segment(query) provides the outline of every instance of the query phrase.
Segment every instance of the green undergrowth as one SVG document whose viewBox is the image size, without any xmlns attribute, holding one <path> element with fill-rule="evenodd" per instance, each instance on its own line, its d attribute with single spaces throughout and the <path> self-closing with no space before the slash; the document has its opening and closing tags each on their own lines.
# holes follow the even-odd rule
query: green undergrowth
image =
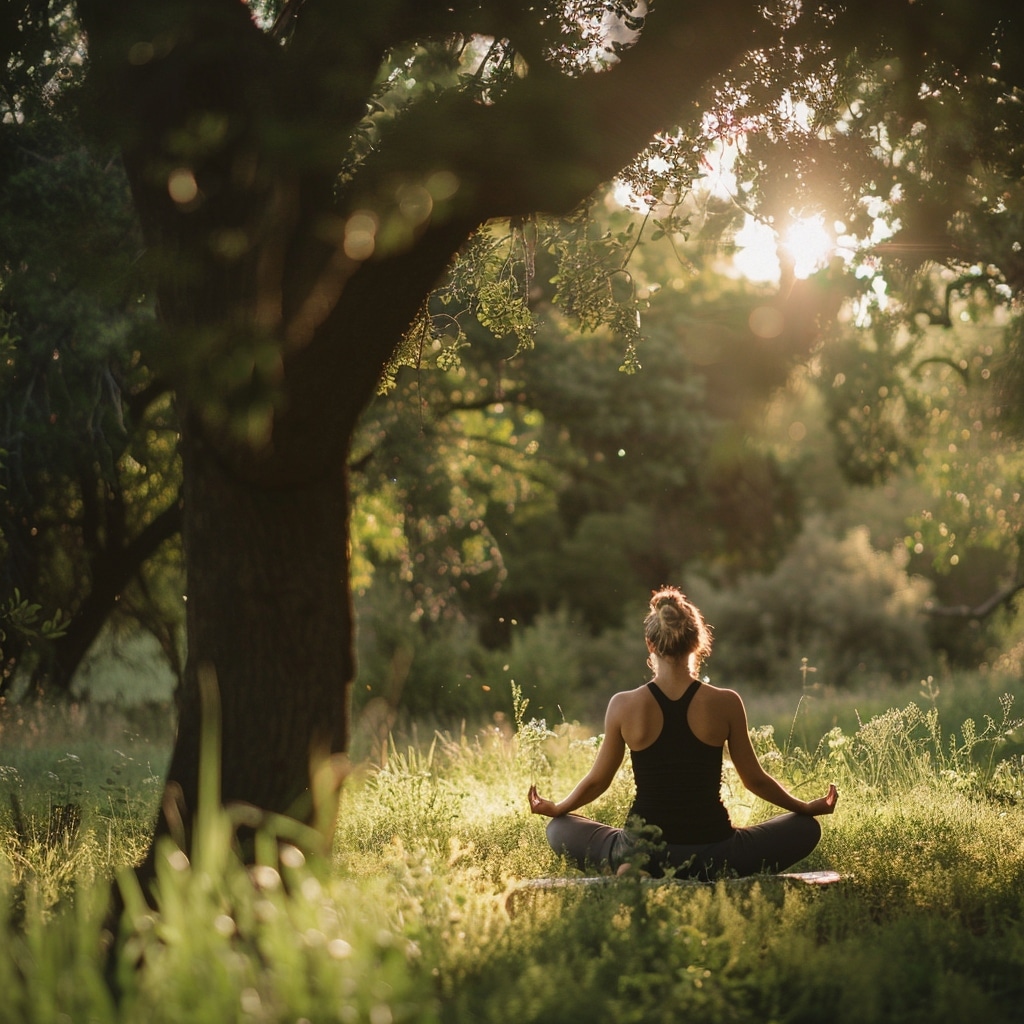
<svg viewBox="0 0 1024 1024">
<path fill-rule="evenodd" d="M 111 706 L 88 704 L 45 705 L 37 703 L 10 706 L 0 701 L 0 862 L 13 916 L 20 920 L 28 898 L 37 911 L 61 904 L 83 887 L 105 886 L 123 865 L 135 863 L 145 853 L 162 790 L 162 775 L 169 755 L 170 715 L 168 709 L 144 709 L 133 716 Z"/>
<path fill-rule="evenodd" d="M 842 797 L 805 869 L 833 868 L 845 879 L 822 889 L 774 878 L 654 886 L 627 876 L 604 887 L 516 893 L 522 879 L 576 873 L 547 847 L 543 821 L 526 812 L 526 788 L 533 782 L 553 797 L 563 795 L 590 765 L 598 739 L 580 726 L 539 722 L 517 698 L 513 726 L 435 735 L 426 743 L 391 742 L 379 764 L 358 766 L 344 785 L 333 852 L 318 857 L 302 832 L 280 827 L 259 837 L 256 866 L 245 867 L 231 854 L 231 815 L 206 812 L 191 857 L 169 843 L 160 850 L 155 908 L 145 903 L 127 867 L 141 852 L 137 815 L 104 833 L 98 811 L 54 842 L 43 832 L 29 839 L 47 854 L 31 861 L 15 824 L 0 817 L 0 896 L 9 910 L 0 926 L 0 1021 L 294 1022 L 635 1021 L 769 1022 L 1016 1021 L 1024 990 L 1024 766 L 1015 750 L 1020 728 L 1008 697 L 951 728 L 941 721 L 926 691 L 919 700 L 892 707 L 847 731 L 837 725 L 801 745 L 767 725 L 752 731 L 765 766 L 804 796 L 818 795 L 834 780 Z M 587 811 L 608 822 L 621 821 L 633 793 L 627 765 L 607 794 Z M 737 822 L 757 821 L 773 812 L 747 795 L 727 769 L 727 800 Z M 118 887 L 126 909 L 116 941 L 106 919 L 110 884 Z M 82 806 L 103 803 L 83 780 Z M 82 780 L 101 778 L 86 765 Z"/>
</svg>

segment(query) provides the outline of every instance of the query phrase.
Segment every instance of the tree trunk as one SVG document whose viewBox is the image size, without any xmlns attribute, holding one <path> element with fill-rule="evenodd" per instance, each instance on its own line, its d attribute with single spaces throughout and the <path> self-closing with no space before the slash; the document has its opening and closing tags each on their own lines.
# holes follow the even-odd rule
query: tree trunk
<svg viewBox="0 0 1024 1024">
<path fill-rule="evenodd" d="M 201 674 L 216 680 L 221 709 L 222 798 L 226 804 L 239 801 L 309 822 L 326 814 L 325 829 L 333 823 L 333 808 L 313 808 L 309 802 L 310 768 L 345 750 L 347 737 L 347 700 L 353 669 L 351 642 L 353 623 L 348 584 L 348 500 L 345 458 L 324 458 L 320 476 L 287 486 L 262 485 L 236 476 L 207 441 L 197 420 L 186 416 L 181 438 L 185 490 L 183 539 L 189 571 L 187 602 L 189 649 L 185 686 L 179 700 L 179 726 L 167 781 L 184 806 L 184 823 L 193 818 L 200 792 Z M 175 822 L 164 819 L 157 831 L 175 830 Z"/>
</svg>

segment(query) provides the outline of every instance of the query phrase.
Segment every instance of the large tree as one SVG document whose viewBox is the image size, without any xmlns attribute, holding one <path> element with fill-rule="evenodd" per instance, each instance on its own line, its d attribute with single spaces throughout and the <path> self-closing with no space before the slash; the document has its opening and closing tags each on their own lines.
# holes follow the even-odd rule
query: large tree
<svg viewBox="0 0 1024 1024">
<path fill-rule="evenodd" d="M 202 676 L 215 678 L 223 708 L 223 799 L 291 812 L 309 788 L 310 764 L 345 750 L 352 622 L 348 590 L 346 453 L 350 436 L 397 345 L 451 258 L 478 226 L 491 218 L 572 207 L 629 161 L 709 80 L 740 57 L 750 40 L 728 30 L 723 7 L 698 13 L 667 4 L 651 20 L 656 26 L 607 73 L 560 68 L 562 20 L 541 20 L 528 4 L 394 2 L 364 6 L 311 2 L 286 6 L 274 30 L 261 28 L 237 0 L 139 4 L 94 0 L 79 5 L 87 29 L 95 109 L 116 131 L 153 262 L 168 372 L 175 380 L 181 426 L 189 659 L 169 780 L 179 788 L 187 816 L 197 803 Z M 456 81 L 449 89 L 423 89 L 409 109 L 368 130 L 365 124 L 385 58 L 407 46 L 410 60 L 451 57 L 475 35 L 514 41 L 525 74 L 492 98 Z M 441 39 L 446 45 L 417 50 L 414 43 Z M 354 152 L 354 144 L 369 137 L 368 153 Z M 749 15 L 747 5 L 735 3 L 734 17 Z"/>
<path fill-rule="evenodd" d="M 965 4 L 765 5 L 727 0 L 710 6 L 663 0 L 646 12 L 634 2 L 492 0 L 385 0 L 359 5 L 333 0 L 297 0 L 258 8 L 230 0 L 78 0 L 88 39 L 91 107 L 98 129 L 119 146 L 143 229 L 163 334 L 151 351 L 175 389 L 181 431 L 189 657 L 170 775 L 188 819 L 197 801 L 202 680 L 215 681 L 223 708 L 223 799 L 309 817 L 310 765 L 331 764 L 346 747 L 348 685 L 353 673 L 348 578 L 346 454 L 358 417 L 409 333 L 433 286 L 479 226 L 495 218 L 519 219 L 525 264 L 531 264 L 528 217 L 537 210 L 565 214 L 632 160 L 637 190 L 677 197 L 692 178 L 709 136 L 734 134 L 763 124 L 766 137 L 782 138 L 784 100 L 816 92 L 833 115 L 842 87 L 855 80 L 852 58 L 886 52 L 878 38 L 896 28 L 891 44 L 923 57 L 899 72 L 909 104 L 929 67 L 928 46 L 943 45 L 976 77 L 979 63 L 957 26 L 980 25 L 969 41 L 990 44 L 992 24 Z M 821 132 L 795 161 L 791 185 L 813 183 L 828 146 Z M 867 133 L 847 133 L 835 163 L 870 149 Z M 769 208 L 783 194 L 764 177 L 759 191 Z M 563 281 L 568 305 L 588 290 Z M 915 24 L 922 10 L 940 20 Z"/>
</svg>

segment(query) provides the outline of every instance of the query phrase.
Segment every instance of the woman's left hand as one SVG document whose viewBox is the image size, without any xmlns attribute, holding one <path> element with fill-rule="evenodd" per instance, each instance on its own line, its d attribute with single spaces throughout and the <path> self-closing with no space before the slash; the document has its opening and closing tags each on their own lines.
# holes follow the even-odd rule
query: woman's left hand
<svg viewBox="0 0 1024 1024">
<path fill-rule="evenodd" d="M 806 813 L 814 816 L 831 814 L 834 810 L 838 799 L 838 791 L 835 785 L 831 783 L 827 794 L 823 797 L 808 803 Z"/>
<path fill-rule="evenodd" d="M 544 815 L 550 817 L 556 817 L 558 814 L 554 802 L 548 799 L 542 797 L 538 794 L 536 785 L 532 785 L 529 790 L 528 797 L 532 813 Z"/>
</svg>

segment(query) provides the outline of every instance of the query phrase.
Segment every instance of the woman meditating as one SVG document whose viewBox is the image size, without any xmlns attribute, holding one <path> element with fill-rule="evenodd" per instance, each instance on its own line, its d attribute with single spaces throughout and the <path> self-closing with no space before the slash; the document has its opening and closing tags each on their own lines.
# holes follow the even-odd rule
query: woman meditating
<svg viewBox="0 0 1024 1024">
<path fill-rule="evenodd" d="M 557 803 L 540 796 L 533 785 L 528 794 L 532 812 L 553 818 L 546 828 L 551 848 L 575 861 L 580 868 L 626 870 L 645 851 L 650 851 L 643 869 L 659 876 L 671 865 L 677 877 L 709 879 L 724 873 L 739 875 L 782 871 L 808 855 L 816 847 L 822 831 L 815 817 L 833 812 L 839 794 L 833 784 L 824 797 L 808 802 L 798 799 L 762 768 L 751 744 L 744 705 L 738 693 L 701 682 L 698 673 L 701 660 L 711 652 L 711 634 L 699 610 L 675 587 L 667 587 L 653 593 L 644 628 L 653 680 L 636 689 L 614 694 L 606 711 L 604 738 L 592 768 L 567 797 Z M 748 791 L 788 812 L 753 826 L 734 828 L 721 798 L 723 747 L 727 742 L 734 767 Z M 614 828 L 572 813 L 607 791 L 629 746 L 637 793 L 624 828 Z M 660 830 L 660 845 L 653 849 L 640 838 L 643 824 Z"/>
</svg>

